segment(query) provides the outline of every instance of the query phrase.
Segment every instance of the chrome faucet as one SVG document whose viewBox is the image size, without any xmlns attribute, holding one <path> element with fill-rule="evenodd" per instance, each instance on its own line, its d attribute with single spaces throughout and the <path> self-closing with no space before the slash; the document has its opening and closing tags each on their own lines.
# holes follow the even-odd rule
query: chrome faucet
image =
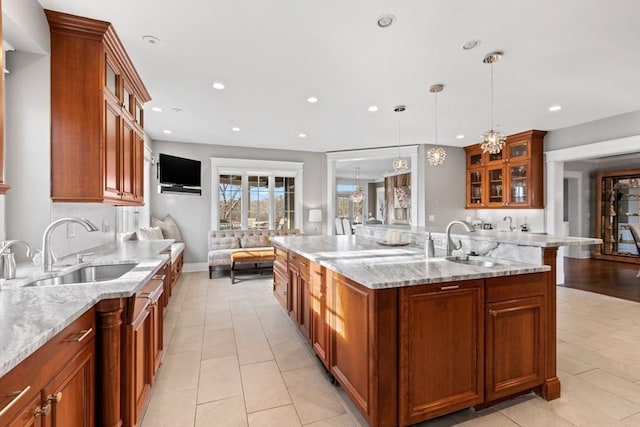
<svg viewBox="0 0 640 427">
<path fill-rule="evenodd" d="M 51 247 L 51 234 L 55 228 L 62 224 L 69 223 L 76 223 L 81 225 L 89 232 L 97 231 L 98 229 L 92 222 L 87 219 L 81 218 L 62 218 L 51 223 L 46 229 L 43 235 L 42 252 L 42 258 L 43 272 L 51 272 L 54 261 L 54 256 Z"/>
<path fill-rule="evenodd" d="M 462 243 L 459 239 L 458 244 L 452 241 L 451 236 L 451 229 L 454 224 L 458 224 L 463 225 L 467 232 L 474 232 L 475 230 L 470 224 L 464 221 L 458 220 L 454 220 L 449 223 L 446 227 L 446 256 L 451 256 L 453 250 L 458 250 L 462 248 Z"/>
<path fill-rule="evenodd" d="M 516 228 L 517 227 L 513 226 L 513 222 L 512 217 L 507 215 L 503 219 L 503 221 L 509 220 L 509 229 L 510 231 L 514 231 Z"/>
<path fill-rule="evenodd" d="M 20 240 L 11 240 L 3 242 L 0 248 L 0 278 L 5 279 L 11 279 L 15 278 L 15 272 L 16 268 L 15 261 L 13 254 L 8 251 L 11 247 L 17 243 L 21 243 L 26 246 L 26 254 L 27 258 L 31 258 L 33 253 L 31 246 L 27 242 Z"/>
</svg>

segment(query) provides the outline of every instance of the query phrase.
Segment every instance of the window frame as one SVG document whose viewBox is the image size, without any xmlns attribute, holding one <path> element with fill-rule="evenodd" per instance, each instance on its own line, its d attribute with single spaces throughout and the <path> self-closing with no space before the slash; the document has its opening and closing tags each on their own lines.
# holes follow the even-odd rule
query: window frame
<svg viewBox="0 0 640 427">
<path fill-rule="evenodd" d="M 294 228 L 302 230 L 303 224 L 303 162 L 291 162 L 211 157 L 211 180 L 212 184 L 211 193 L 211 230 L 219 230 L 219 193 L 220 175 L 237 175 L 242 177 L 242 183 L 241 230 L 248 230 L 248 209 L 249 203 L 248 190 L 248 176 L 263 176 L 268 177 L 269 187 L 269 229 L 275 229 L 275 177 L 295 178 L 294 203 Z"/>
</svg>

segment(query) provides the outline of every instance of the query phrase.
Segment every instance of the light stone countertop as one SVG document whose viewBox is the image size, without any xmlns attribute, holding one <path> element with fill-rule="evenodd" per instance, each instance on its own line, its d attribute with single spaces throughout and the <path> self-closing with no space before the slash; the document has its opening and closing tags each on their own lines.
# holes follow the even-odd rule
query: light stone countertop
<svg viewBox="0 0 640 427">
<path fill-rule="evenodd" d="M 381 245 L 374 239 L 362 236 L 308 236 L 270 237 L 273 242 L 297 253 L 371 289 L 378 289 L 494 277 L 550 271 L 550 266 L 528 264 L 491 258 L 483 258 L 496 263 L 496 266 L 489 267 L 466 265 L 450 261 L 441 256 L 426 260 L 424 248 L 413 246 L 404 246 L 394 247 Z M 436 251 L 436 255 L 442 255 Z"/>
<path fill-rule="evenodd" d="M 7 373 L 102 299 L 129 297 L 136 293 L 158 270 L 171 255 L 161 253 L 171 246 L 172 240 L 156 240 L 154 241 L 131 241 L 99 248 L 99 251 L 86 262 L 55 270 L 54 274 L 65 273 L 89 265 L 101 265 L 134 262 L 138 265 L 118 279 L 87 284 L 74 284 L 32 287 L 21 287 L 25 282 L 53 276 L 54 273 L 40 273 L 40 267 L 18 264 L 17 279 L 4 281 L 0 280 L 0 340 L 0 377 Z"/>
</svg>

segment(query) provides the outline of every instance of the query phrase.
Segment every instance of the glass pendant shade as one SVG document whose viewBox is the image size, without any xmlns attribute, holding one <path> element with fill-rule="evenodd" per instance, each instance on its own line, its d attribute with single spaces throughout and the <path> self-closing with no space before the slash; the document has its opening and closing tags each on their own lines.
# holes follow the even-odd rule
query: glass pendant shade
<svg viewBox="0 0 640 427">
<path fill-rule="evenodd" d="M 493 64 L 499 61 L 502 55 L 502 52 L 495 52 L 488 55 L 484 58 L 483 62 L 491 65 L 491 128 L 482 135 L 481 147 L 484 153 L 496 154 L 500 152 L 504 146 L 506 139 L 506 137 L 499 132 L 494 130 L 494 89 L 493 68 Z"/>
<path fill-rule="evenodd" d="M 401 157 L 400 146 L 400 118 L 398 121 L 398 157 L 393 160 L 393 167 L 394 171 L 398 172 L 403 171 L 408 169 L 408 163 L 407 159 Z M 407 106 L 401 105 L 394 107 L 394 111 L 399 113 L 405 111 L 406 107 Z"/>
<path fill-rule="evenodd" d="M 432 166 L 439 166 L 443 164 L 446 157 L 446 152 L 444 148 L 438 146 L 438 103 L 437 98 L 438 93 L 443 91 L 445 85 L 437 84 L 430 87 L 430 92 L 435 94 L 435 143 L 436 147 L 433 147 L 427 150 L 427 159 L 428 163 Z"/>
<path fill-rule="evenodd" d="M 431 148 L 427 151 L 427 160 L 431 166 L 439 166 L 443 164 L 446 157 L 446 151 L 441 147 L 437 147 Z"/>
<path fill-rule="evenodd" d="M 359 184 L 359 168 L 355 168 L 355 191 L 349 195 L 351 199 L 354 203 L 359 203 L 363 201 L 365 197 L 365 195 L 363 189 Z"/>
</svg>

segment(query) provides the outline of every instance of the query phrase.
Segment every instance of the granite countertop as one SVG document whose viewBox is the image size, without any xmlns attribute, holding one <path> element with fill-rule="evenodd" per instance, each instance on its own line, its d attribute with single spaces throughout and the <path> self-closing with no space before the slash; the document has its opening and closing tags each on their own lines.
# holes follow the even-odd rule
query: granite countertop
<svg viewBox="0 0 640 427">
<path fill-rule="evenodd" d="M 582 245 L 601 244 L 602 240 L 598 238 L 591 238 L 549 235 L 545 233 L 513 231 L 499 230 L 477 230 L 473 232 L 466 232 L 461 225 L 456 225 L 451 230 L 453 235 L 457 236 L 458 238 L 463 237 L 473 240 L 491 241 L 495 242 L 537 247 L 553 247 Z M 362 229 L 385 230 L 395 230 L 417 234 L 435 233 L 444 235 L 446 229 L 439 227 L 420 227 L 385 225 L 363 225 Z"/>
<path fill-rule="evenodd" d="M 98 302 L 105 299 L 133 296 L 158 270 L 170 255 L 161 253 L 171 246 L 172 240 L 156 240 L 154 241 L 131 241 L 102 247 L 86 262 L 56 269 L 55 273 L 41 273 L 40 268 L 20 264 L 17 271 L 17 278 L 13 280 L 0 280 L 0 377 L 7 373 Z M 31 287 L 21 287 L 24 283 L 61 274 L 89 265 L 101 265 L 123 263 L 136 262 L 137 266 L 116 280 L 89 283 Z"/>
<path fill-rule="evenodd" d="M 381 245 L 371 238 L 353 235 L 355 236 L 305 236 L 271 237 L 272 241 L 280 246 L 293 251 L 371 289 L 378 289 L 493 277 L 550 271 L 551 267 L 544 265 L 536 265 L 486 258 L 496 265 L 487 267 L 462 264 L 447 260 L 443 256 L 426 259 L 424 248 L 409 245 L 396 247 Z M 444 255 L 437 252 L 436 255 Z"/>
</svg>

